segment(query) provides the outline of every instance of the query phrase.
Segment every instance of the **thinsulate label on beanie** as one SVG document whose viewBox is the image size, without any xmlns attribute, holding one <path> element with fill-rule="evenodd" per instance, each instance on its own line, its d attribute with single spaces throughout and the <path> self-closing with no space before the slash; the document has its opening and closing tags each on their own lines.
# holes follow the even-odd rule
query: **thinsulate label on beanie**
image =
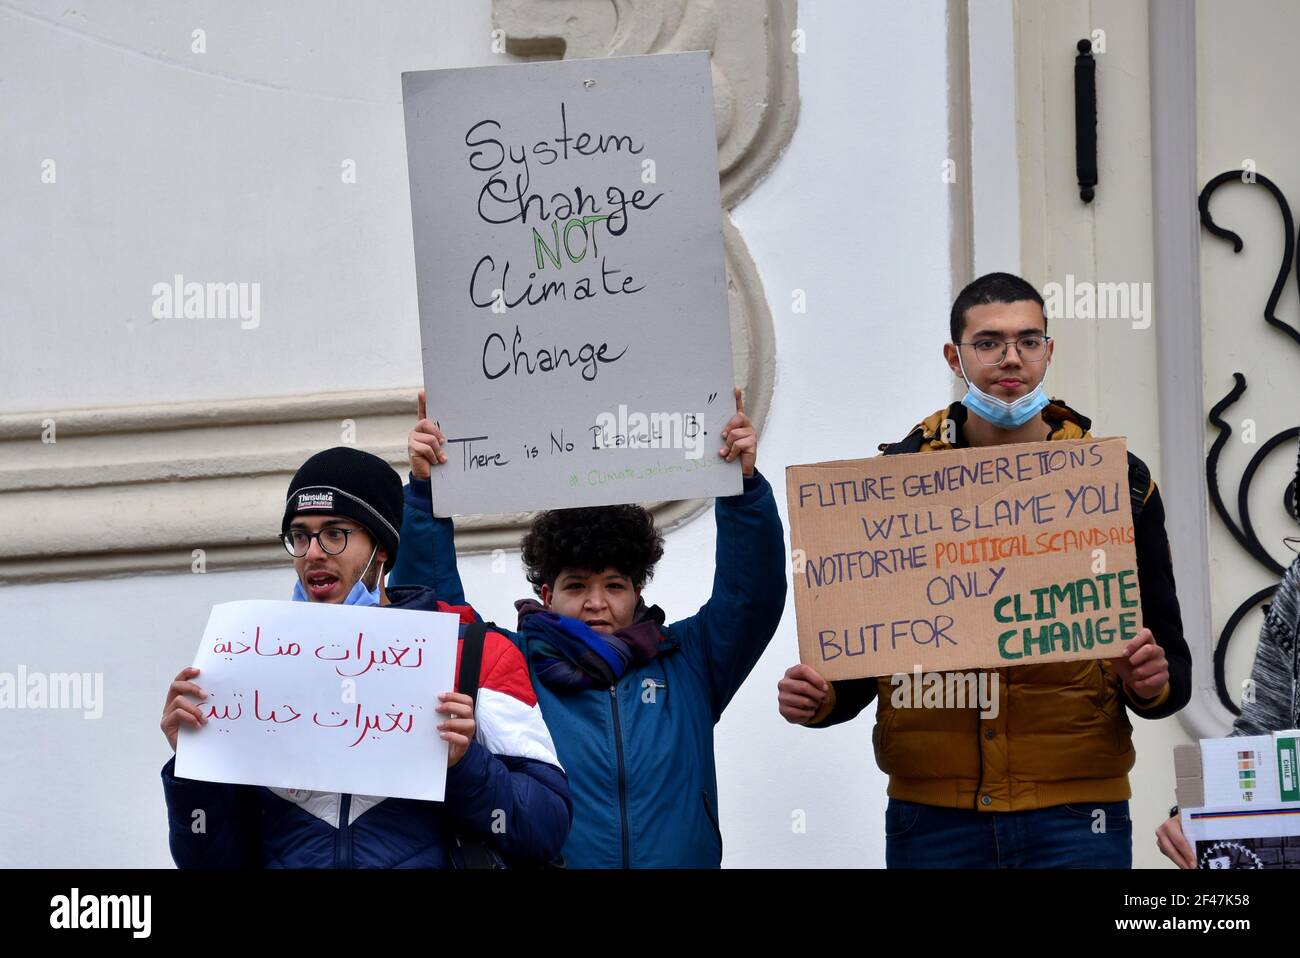
<svg viewBox="0 0 1300 958">
<path fill-rule="evenodd" d="M 297 510 L 312 509 L 334 509 L 334 492 L 304 492 L 298 494 Z"/>
</svg>

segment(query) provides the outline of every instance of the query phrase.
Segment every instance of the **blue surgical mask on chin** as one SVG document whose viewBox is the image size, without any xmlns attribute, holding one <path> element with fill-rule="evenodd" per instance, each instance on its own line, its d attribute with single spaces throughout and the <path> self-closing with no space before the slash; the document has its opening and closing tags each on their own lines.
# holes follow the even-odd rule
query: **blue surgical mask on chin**
<svg viewBox="0 0 1300 958">
<path fill-rule="evenodd" d="M 373 590 L 367 588 L 364 580 L 377 551 L 377 545 L 375 546 L 365 568 L 343 602 L 344 605 L 365 606 L 378 606 L 380 602 L 380 589 L 378 580 Z M 297 579 L 293 590 L 292 601 L 310 601 L 302 585 L 301 579 Z"/>
<path fill-rule="evenodd" d="M 966 375 L 959 351 L 959 365 L 968 385 L 967 393 L 961 402 L 968 410 L 998 428 L 1009 430 L 1016 429 L 1028 422 L 1049 404 L 1049 399 L 1044 389 L 1042 380 L 1030 393 L 1011 402 L 1004 401 L 984 392 L 972 383 Z"/>
</svg>

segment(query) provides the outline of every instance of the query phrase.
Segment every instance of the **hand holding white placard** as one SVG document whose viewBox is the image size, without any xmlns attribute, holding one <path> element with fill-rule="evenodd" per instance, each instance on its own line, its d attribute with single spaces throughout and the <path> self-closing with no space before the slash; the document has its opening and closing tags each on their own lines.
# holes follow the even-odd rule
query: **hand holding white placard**
<svg viewBox="0 0 1300 958">
<path fill-rule="evenodd" d="M 198 705 L 206 721 L 200 730 L 183 727 L 178 740 L 175 773 L 180 778 L 441 801 L 444 794 L 449 745 L 439 734 L 438 695 L 454 690 L 458 621 L 456 615 L 385 607 L 362 607 L 279 601 L 240 601 L 214 606 L 194 663 L 207 696 Z"/>
</svg>

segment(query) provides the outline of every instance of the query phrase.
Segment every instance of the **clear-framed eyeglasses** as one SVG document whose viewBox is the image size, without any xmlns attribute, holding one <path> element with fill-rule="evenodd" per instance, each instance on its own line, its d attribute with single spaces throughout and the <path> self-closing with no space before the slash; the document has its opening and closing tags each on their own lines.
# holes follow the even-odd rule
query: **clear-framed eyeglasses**
<svg viewBox="0 0 1300 958">
<path fill-rule="evenodd" d="M 1014 345 L 1021 361 L 1032 363 L 1042 362 L 1046 356 L 1051 337 L 1044 335 L 1025 335 L 1012 340 L 1001 340 L 989 337 L 982 337 L 970 342 L 957 343 L 961 346 L 972 346 L 978 359 L 983 365 L 998 366 L 1004 362 L 1010 345 Z"/>
</svg>

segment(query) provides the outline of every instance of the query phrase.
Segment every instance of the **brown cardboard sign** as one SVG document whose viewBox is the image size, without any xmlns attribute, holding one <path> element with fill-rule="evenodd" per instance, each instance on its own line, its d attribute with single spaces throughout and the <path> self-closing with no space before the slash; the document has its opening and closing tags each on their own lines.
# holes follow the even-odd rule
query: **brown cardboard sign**
<svg viewBox="0 0 1300 958">
<path fill-rule="evenodd" d="M 787 487 L 801 660 L 829 679 L 1008 666 L 1118 656 L 1142 627 L 1125 439 L 1121 437 L 1040 442 L 788 466 Z"/>
</svg>

